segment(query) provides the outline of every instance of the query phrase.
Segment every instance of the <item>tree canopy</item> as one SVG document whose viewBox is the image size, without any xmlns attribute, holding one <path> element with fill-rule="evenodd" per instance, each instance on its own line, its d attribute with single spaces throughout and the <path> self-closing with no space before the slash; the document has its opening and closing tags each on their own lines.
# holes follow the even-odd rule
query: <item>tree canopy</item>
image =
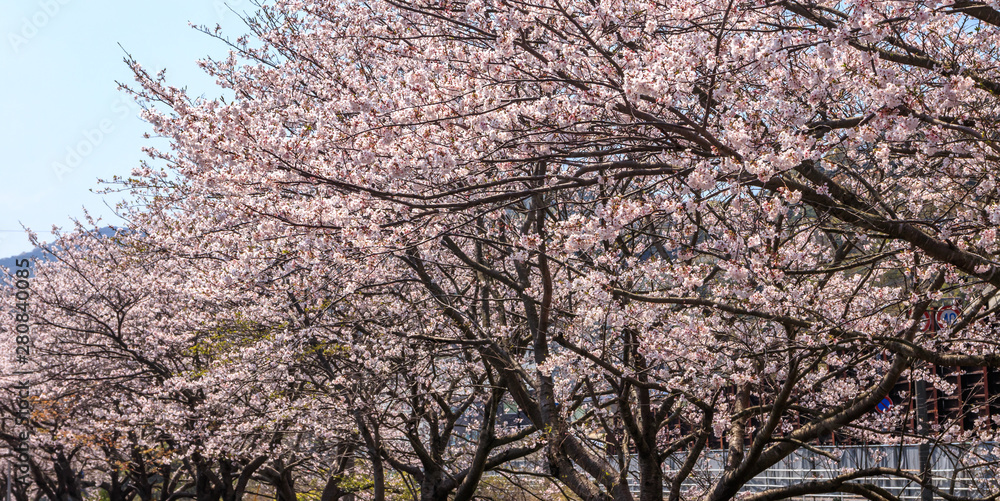
<svg viewBox="0 0 1000 501">
<path fill-rule="evenodd" d="M 822 442 L 991 444 L 998 428 L 989 415 L 956 417 L 944 426 L 914 426 L 909 405 L 877 413 L 876 406 L 905 380 L 947 389 L 932 367 L 1000 367 L 994 298 L 1000 285 L 998 122 L 1000 13 L 994 3 L 967 1 L 738 1 L 477 0 L 308 2 L 276 0 L 246 19 L 255 36 L 228 41 L 228 56 L 201 62 L 230 98 L 195 98 L 129 59 L 138 83 L 122 87 L 146 107 L 144 116 L 171 145 L 115 185 L 138 197 L 127 232 L 105 238 L 81 228 L 50 247 L 34 278 L 35 450 L 62 451 L 120 500 L 241 500 L 251 480 L 269 485 L 279 501 L 314 491 L 326 501 L 344 498 L 462 500 L 485 495 L 489 477 L 531 490 L 592 500 L 768 500 L 831 492 L 894 500 L 894 494 L 865 480 L 882 475 L 932 487 L 929 477 L 883 466 L 751 492 L 740 490 L 764 470 Z M 948 304 L 961 308 L 957 320 L 933 332 L 920 323 L 927 311 Z M 984 475 L 977 497 L 996 498 L 995 459 L 970 460 Z M 50 453 L 38 456 L 37 478 L 63 474 Z M 11 399 L 18 378 L 4 379 Z"/>
</svg>

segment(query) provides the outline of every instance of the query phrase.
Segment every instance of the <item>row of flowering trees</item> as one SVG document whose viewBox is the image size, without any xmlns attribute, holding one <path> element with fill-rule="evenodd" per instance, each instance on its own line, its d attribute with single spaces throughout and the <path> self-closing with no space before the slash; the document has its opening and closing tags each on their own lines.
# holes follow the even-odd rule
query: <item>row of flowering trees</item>
<svg viewBox="0 0 1000 501">
<path fill-rule="evenodd" d="M 28 381 L 33 393 L 32 479 L 36 489 L 18 491 L 19 500 L 42 494 L 51 499 L 81 499 L 87 488 L 99 488 L 114 500 L 240 500 L 253 488 L 287 501 L 304 494 L 328 501 L 366 491 L 383 498 L 388 489 L 397 496 L 413 496 L 425 483 L 440 490 L 439 499 L 459 489 L 473 493 L 483 471 L 535 453 L 541 446 L 523 441 L 536 430 L 522 425 L 513 431 L 495 420 L 504 395 L 493 379 L 495 371 L 475 368 L 475 355 L 430 343 L 394 344 L 391 338 L 409 330 L 420 330 L 405 313 L 380 315 L 372 324 L 348 322 L 330 309 L 331 291 L 277 273 L 282 285 L 248 288 L 236 284 L 224 263 L 201 256 L 183 257 L 152 245 L 150 236 L 123 233 L 109 237 L 78 226 L 78 232 L 59 238 L 58 247 L 44 246 L 47 259 L 38 263 L 32 281 L 33 309 L 38 313 L 29 375 L 12 376 L 11 381 Z M 478 467 L 463 461 L 468 453 L 483 456 Z M 5 437 L 12 447 L 15 441 L 10 426 Z"/>
<path fill-rule="evenodd" d="M 903 405 L 883 415 L 873 410 L 903 377 L 939 385 L 926 366 L 1000 366 L 994 323 L 1000 278 L 998 125 L 1000 12 L 993 3 L 969 1 L 544 0 L 274 1 L 246 20 L 256 37 L 232 41 L 229 57 L 202 62 L 229 98 L 194 98 L 130 60 L 139 85 L 125 89 L 146 106 L 146 118 L 171 145 L 117 184 L 137 198 L 128 229 L 108 238 L 81 227 L 50 245 L 33 278 L 33 486 L 17 495 L 76 500 L 95 487 L 113 499 L 238 501 L 262 484 L 274 498 L 466 500 L 495 495 L 485 487 L 499 477 L 526 489 L 590 500 L 731 499 L 759 473 L 833 435 L 855 441 L 990 443 L 997 428 L 983 415 L 975 432 L 909 426 Z M 926 473 L 874 467 L 739 495 L 753 501 L 835 492 L 892 500 L 870 477 L 894 478 L 923 485 L 948 500 L 961 497 L 931 484 Z M 918 320 L 944 296 L 963 298 L 960 319 L 939 333 L 922 333 Z M 969 459 L 984 476 L 978 497 L 997 497 L 993 459 Z M 10 400 L 18 378 L 5 378 Z M 704 468 L 723 449 L 718 469 Z"/>
</svg>

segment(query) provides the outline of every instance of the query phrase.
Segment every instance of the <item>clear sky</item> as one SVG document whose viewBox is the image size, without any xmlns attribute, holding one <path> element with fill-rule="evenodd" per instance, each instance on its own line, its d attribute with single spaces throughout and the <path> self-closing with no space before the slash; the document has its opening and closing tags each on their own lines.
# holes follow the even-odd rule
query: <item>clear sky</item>
<svg viewBox="0 0 1000 501">
<path fill-rule="evenodd" d="M 0 11 L 0 166 L 0 258 L 31 249 L 21 229 L 22 224 L 46 236 L 52 226 L 70 227 L 72 218 L 82 217 L 84 208 L 107 224 L 122 224 L 112 208 L 121 195 L 97 195 L 98 179 L 127 174 L 144 158 L 141 148 L 145 145 L 165 146 L 163 139 L 142 139 L 149 127 L 138 118 L 138 107 L 116 89 L 116 81 L 135 83 L 122 59 L 128 51 L 151 73 L 166 68 L 168 80 L 174 85 L 187 86 L 193 95 L 218 96 L 214 82 L 197 68 L 196 61 L 206 56 L 223 57 L 227 51 L 226 45 L 189 27 L 189 22 L 213 27 L 219 23 L 227 35 L 237 36 L 247 31 L 237 13 L 255 10 L 250 0 L 5 0 Z"/>
</svg>

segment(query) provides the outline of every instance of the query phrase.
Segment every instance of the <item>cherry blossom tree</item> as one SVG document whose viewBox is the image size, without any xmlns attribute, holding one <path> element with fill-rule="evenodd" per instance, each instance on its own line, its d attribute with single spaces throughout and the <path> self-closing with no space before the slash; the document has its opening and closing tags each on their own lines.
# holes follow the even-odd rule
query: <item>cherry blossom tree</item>
<svg viewBox="0 0 1000 501">
<path fill-rule="evenodd" d="M 205 284 L 214 280 L 211 267 L 195 266 L 135 241 L 127 234 L 108 237 L 79 226 L 76 233 L 61 236 L 54 244 L 42 246 L 48 257 L 38 262 L 32 282 L 35 296 L 31 375 L 35 426 L 48 432 L 34 440 L 34 450 L 56 462 L 52 489 L 38 473 L 35 484 L 49 499 L 64 498 L 55 489 L 68 490 L 69 499 L 81 499 L 81 482 L 85 473 L 95 476 L 88 483 L 99 486 L 113 499 L 166 500 L 184 498 L 240 500 L 251 478 L 285 462 L 287 429 L 277 426 L 294 418 L 289 391 L 268 389 L 284 415 L 279 419 L 260 406 L 246 407 L 246 396 L 211 372 L 233 351 L 268 333 L 262 316 L 244 314 L 249 296 Z M 254 306 L 261 304 L 261 297 L 252 297 Z M 258 377 L 275 377 L 257 372 Z M 270 482 L 279 485 L 280 476 Z"/>
<path fill-rule="evenodd" d="M 233 279 L 246 264 L 211 250 L 174 245 L 167 253 L 150 233 L 122 232 L 110 238 L 78 225 L 77 231 L 43 247 L 49 258 L 38 263 L 33 281 L 39 313 L 34 331 L 34 389 L 40 422 L 50 432 L 52 450 L 70 449 L 87 460 L 83 466 L 64 467 L 75 493 L 70 498 L 81 499 L 79 471 L 115 500 L 242 499 L 251 480 L 273 487 L 276 499 L 295 500 L 302 491 L 320 491 L 324 501 L 368 493 L 382 500 L 391 486 L 384 471 L 370 482 L 358 482 L 363 467 L 394 471 L 396 483 L 412 478 L 425 499 L 471 498 L 485 472 L 537 452 L 541 443 L 521 443 L 535 428 L 511 430 L 495 421 L 504 393 L 492 370 L 467 362 L 478 353 L 438 345 L 433 334 L 411 337 L 405 324 L 423 318 L 400 307 L 392 314 L 377 310 L 387 297 L 343 298 L 341 289 L 321 288 L 316 277 L 286 265 L 288 251 L 277 242 L 257 247 L 258 257 L 252 283 Z M 399 302 L 406 295 L 398 290 L 389 298 Z M 244 227 L 227 238 L 243 238 Z"/>
<path fill-rule="evenodd" d="M 368 303 L 339 320 L 363 333 L 383 308 L 412 314 L 400 337 L 464 352 L 470 386 L 489 374 L 542 435 L 549 472 L 582 499 L 643 499 L 730 499 L 762 471 L 831 434 L 859 440 L 929 440 L 927 427 L 901 433 L 902 409 L 881 416 L 872 411 L 903 377 L 934 382 L 921 365 L 998 367 L 991 301 L 1000 285 L 997 257 L 997 40 L 1000 15 L 988 2 L 627 2 L 477 1 L 274 2 L 248 20 L 257 38 L 234 40 L 230 57 L 202 63 L 232 97 L 195 100 L 132 61 L 149 121 L 172 142 L 170 151 L 149 150 L 170 172 L 143 166 L 124 182 L 146 201 L 136 219 L 162 246 L 228 255 L 221 280 L 272 280 L 277 269 L 260 267 L 263 242 L 282 241 L 287 249 L 279 268 L 336 288 L 333 297 Z M 931 487 L 929 478 L 889 469 L 871 469 L 745 495 L 754 500 L 839 491 L 880 499 L 887 494 L 861 478 L 875 476 L 901 477 Z M 921 331 L 918 320 L 945 297 L 961 300 L 961 319 L 934 335 Z M 983 429 L 965 434 L 943 429 L 940 440 L 988 442 L 994 432 Z M 721 474 L 700 470 L 717 446 L 727 450 Z M 435 435 L 427 427 L 404 428 L 412 447 Z M 401 374 L 394 384 L 429 389 L 435 384 Z M 368 336 L 387 353 L 407 347 Z M 250 224 L 254 230 L 234 239 L 225 230 Z M 399 283 L 407 284 L 405 298 L 391 295 Z"/>
<path fill-rule="evenodd" d="M 277 300 L 271 308 L 288 311 L 281 325 L 286 334 L 276 337 L 261 337 L 232 356 L 215 371 L 216 383 L 226 380 L 226 387 L 241 387 L 255 408 L 266 404 L 277 416 L 286 413 L 285 406 L 300 406 L 318 413 L 298 416 L 319 430 L 330 429 L 332 419 L 348 419 L 356 431 L 346 448 L 370 469 L 371 484 L 367 488 L 375 499 L 382 499 L 410 478 L 421 499 L 470 499 L 485 473 L 535 453 L 542 445 L 528 439 L 537 429 L 532 426 L 511 428 L 495 421 L 506 392 L 495 369 L 483 364 L 477 351 L 441 345 L 438 332 L 443 326 L 427 323 L 420 306 L 422 288 L 393 279 L 348 292 L 340 281 L 352 264 L 325 258 L 319 267 L 311 267 L 295 257 L 310 250 L 301 248 L 299 240 L 309 235 L 273 237 L 253 245 L 254 258 L 247 255 L 239 240 L 227 242 L 213 228 L 210 235 L 193 233 L 179 241 L 165 232 L 146 230 L 143 242 L 169 240 L 172 251 L 198 258 L 216 260 L 242 268 L 248 260 L 262 263 L 253 273 L 231 273 L 225 278 L 242 277 L 244 286 Z M 297 401 L 274 402 L 272 397 L 260 399 L 285 382 L 307 397 Z M 207 239 L 220 245 L 208 253 L 198 254 Z M 343 491 L 330 476 L 324 493 Z M 260 377 L 272 365 L 277 380 Z M 246 232 L 248 222 L 230 236 Z M 141 215 L 148 225 L 161 223 Z M 393 260 L 401 273 L 403 263 Z M 394 266 L 384 261 L 379 266 Z M 289 449 L 291 455 L 302 451 Z"/>
</svg>

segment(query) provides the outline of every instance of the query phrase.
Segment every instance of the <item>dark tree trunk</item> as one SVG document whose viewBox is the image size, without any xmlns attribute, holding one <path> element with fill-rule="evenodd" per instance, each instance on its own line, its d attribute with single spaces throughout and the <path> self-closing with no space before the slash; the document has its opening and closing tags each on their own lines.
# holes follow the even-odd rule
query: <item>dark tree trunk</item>
<svg viewBox="0 0 1000 501">
<path fill-rule="evenodd" d="M 109 481 L 103 482 L 101 483 L 100 488 L 107 493 L 109 501 L 127 501 L 121 480 L 118 471 L 112 469 L 109 473 Z"/>
</svg>

